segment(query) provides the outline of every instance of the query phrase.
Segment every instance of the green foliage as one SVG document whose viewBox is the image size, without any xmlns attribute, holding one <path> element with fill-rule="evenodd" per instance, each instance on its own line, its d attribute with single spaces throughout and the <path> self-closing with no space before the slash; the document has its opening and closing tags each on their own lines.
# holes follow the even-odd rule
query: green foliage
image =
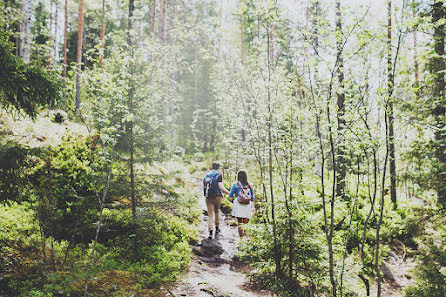
<svg viewBox="0 0 446 297">
<path fill-rule="evenodd" d="M 96 221 L 99 207 L 96 194 L 102 188 L 93 174 L 91 154 L 90 149 L 82 137 L 72 136 L 65 136 L 60 145 L 49 149 L 45 153 L 40 155 L 40 159 L 30 172 L 29 177 L 32 187 L 28 192 L 37 204 L 37 217 L 45 232 L 58 239 L 69 239 L 73 236 L 80 237 L 87 241 L 93 236 L 91 224 Z"/>
<path fill-rule="evenodd" d="M 27 166 L 28 168 L 30 162 L 29 157 L 37 154 L 39 150 L 28 148 L 13 142 L 4 143 L 0 142 L 0 201 L 4 202 L 7 201 L 20 201 L 24 199 L 23 194 L 23 190 L 27 183 L 26 174 Z"/>
<path fill-rule="evenodd" d="M 420 237 L 418 241 L 421 246 L 418 253 L 419 254 L 418 258 L 419 264 L 415 269 L 417 284 L 416 286 L 411 286 L 405 289 L 406 296 L 411 297 L 416 297 L 427 296 L 438 297 L 446 295 L 446 240 L 446 232 L 444 215 L 444 211 L 434 215 L 431 220 L 438 231 L 434 231 L 434 233 L 428 233 Z"/>
<path fill-rule="evenodd" d="M 50 118 L 52 122 L 61 124 L 65 122 L 67 119 L 67 114 L 62 110 L 52 110 L 49 115 Z"/>
<path fill-rule="evenodd" d="M 277 212 L 284 212 L 277 216 L 276 227 L 278 246 L 274 248 L 274 240 L 271 224 L 263 224 L 256 219 L 252 220 L 248 229 L 249 229 L 251 240 L 242 242 L 239 255 L 242 260 L 250 261 L 257 269 L 257 276 L 266 281 L 270 282 L 269 285 L 274 287 L 281 291 L 285 296 L 309 296 L 310 292 L 304 287 L 310 287 L 314 288 L 320 285 L 317 275 L 318 275 L 324 251 L 320 244 L 320 238 L 317 226 L 308 211 L 303 208 L 295 201 L 290 208 L 293 214 L 290 222 L 289 218 L 286 214 L 284 209 L 280 208 Z M 279 274 L 280 278 L 277 283 L 271 283 L 275 273 L 277 273 L 274 261 L 276 256 L 280 254 L 281 264 L 281 270 Z M 290 256 L 290 244 L 292 244 L 293 256 L 292 263 L 293 267 L 292 278 L 290 276 L 289 266 Z M 290 230 L 293 230 L 292 238 L 290 242 Z"/>
<path fill-rule="evenodd" d="M 17 202 L 10 202 L 8 205 L 2 202 L 0 205 L 0 295 L 7 294 L 14 297 L 13 292 L 21 289 L 21 283 L 32 277 L 38 271 L 37 256 L 38 232 L 38 226 L 30 207 L 29 203 L 20 204 Z"/>
<path fill-rule="evenodd" d="M 52 106 L 60 97 L 60 87 L 59 78 L 52 72 L 44 69 L 36 64 L 25 64 L 23 59 L 19 58 L 12 54 L 13 48 L 8 39 L 8 35 L 2 31 L 0 38 L 0 103 L 7 109 L 25 113 L 34 118 L 37 113 L 37 108 L 45 106 Z"/>
</svg>

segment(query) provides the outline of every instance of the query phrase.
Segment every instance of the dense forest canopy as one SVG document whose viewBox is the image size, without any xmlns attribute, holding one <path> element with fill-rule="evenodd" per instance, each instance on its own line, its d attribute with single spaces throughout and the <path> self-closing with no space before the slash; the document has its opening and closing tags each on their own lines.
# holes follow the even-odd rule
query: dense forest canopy
<svg viewBox="0 0 446 297">
<path fill-rule="evenodd" d="M 252 273 L 258 282 L 282 296 L 446 296 L 446 185 L 445 50 L 446 0 L 127 0 L 0 0 L 0 230 L 0 280 L 0 296 L 164 296 L 169 296 L 165 288 L 173 285 L 190 261 L 191 246 L 198 242 L 200 213 L 196 182 L 216 159 L 222 164 L 223 180 L 229 188 L 239 169 L 245 169 L 256 192 L 257 213 L 248 225 L 249 239 L 240 241 L 237 258 L 255 268 Z"/>
</svg>

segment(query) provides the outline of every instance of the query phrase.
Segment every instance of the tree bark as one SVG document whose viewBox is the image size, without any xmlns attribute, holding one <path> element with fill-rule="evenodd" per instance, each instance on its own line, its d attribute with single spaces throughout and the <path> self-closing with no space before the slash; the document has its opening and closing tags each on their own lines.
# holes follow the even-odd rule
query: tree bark
<svg viewBox="0 0 446 297">
<path fill-rule="evenodd" d="M 174 141 L 175 133 L 175 97 L 177 90 L 177 86 L 178 72 L 177 68 L 178 66 L 176 50 L 177 44 L 178 35 L 175 29 L 178 23 L 178 7 L 177 0 L 174 0 L 173 5 L 174 11 L 172 29 L 172 35 L 173 45 L 175 53 L 174 54 L 173 71 L 171 77 L 171 91 L 169 112 L 170 116 L 170 135 L 171 141 Z"/>
<path fill-rule="evenodd" d="M 391 200 L 395 209 L 397 206 L 396 176 L 395 144 L 394 135 L 394 125 L 393 104 L 393 100 L 394 80 L 392 66 L 392 1 L 388 0 L 388 5 L 387 9 L 388 14 L 387 37 L 387 60 L 388 90 L 389 124 L 389 164 L 390 190 Z"/>
<path fill-rule="evenodd" d="M 53 33 L 52 35 L 53 27 L 53 0 L 50 0 L 49 19 L 49 44 L 48 42 L 50 49 L 48 55 L 47 62 L 47 66 L 49 69 L 51 65 L 53 46 Z"/>
<path fill-rule="evenodd" d="M 23 6 L 24 14 L 23 39 L 22 48 L 21 46 L 22 52 L 22 56 L 25 62 L 29 62 L 30 60 L 30 46 L 32 18 L 32 1 L 28 0 L 24 0 L 24 8 Z"/>
<path fill-rule="evenodd" d="M 155 37 L 155 31 L 156 15 L 156 0 L 152 0 L 151 17 L 151 28 L 152 36 Z"/>
<path fill-rule="evenodd" d="M 102 10 L 101 23 L 100 42 L 100 49 L 99 54 L 100 52 L 99 67 L 102 68 L 103 68 L 104 47 L 104 43 L 105 27 L 105 0 L 103 0 L 102 3 Z"/>
<path fill-rule="evenodd" d="M 245 63 L 245 56 L 244 37 L 244 14 L 242 11 L 241 15 L 240 30 L 241 49 L 241 62 L 243 66 Z"/>
<path fill-rule="evenodd" d="M 219 15 L 218 32 L 218 48 L 217 59 L 217 63 L 221 62 L 220 61 L 221 51 L 222 31 L 222 4 L 223 0 L 220 0 L 219 11 Z"/>
<path fill-rule="evenodd" d="M 64 9 L 64 35 L 63 54 L 63 75 L 64 79 L 66 77 L 67 69 L 67 38 L 68 18 L 68 0 L 65 0 Z"/>
<path fill-rule="evenodd" d="M 159 29 L 159 39 L 163 42 L 167 41 L 166 40 L 166 16 L 167 4 L 167 0 L 161 0 L 160 7 Z"/>
<path fill-rule="evenodd" d="M 242 71 L 242 75 L 241 79 L 243 95 L 245 94 L 246 86 L 245 78 L 244 75 L 245 55 L 245 47 L 244 26 L 244 12 L 241 13 L 240 24 L 240 32 L 241 52 L 241 57 Z M 244 143 L 246 140 L 246 130 L 242 128 L 240 132 L 241 134 L 241 141 Z M 243 98 L 240 99 L 243 100 Z"/>
<path fill-rule="evenodd" d="M 343 134 L 345 129 L 345 124 L 346 124 L 344 116 L 345 112 L 345 101 L 344 78 L 343 44 L 342 33 L 342 22 L 341 5 L 340 0 L 336 0 L 336 23 L 337 67 L 338 87 L 336 92 L 337 94 L 337 119 L 338 125 L 337 130 L 339 139 L 338 143 L 336 160 L 337 170 L 336 196 L 345 199 L 346 175 L 345 145 L 345 138 Z"/>
<path fill-rule="evenodd" d="M 19 10 L 19 18 L 18 31 L 18 35 L 16 41 L 16 56 L 21 57 L 22 55 L 22 46 L 23 40 L 22 42 L 23 36 L 22 28 L 23 26 L 23 2 L 26 0 L 22 0 L 20 3 Z"/>
<path fill-rule="evenodd" d="M 440 171 L 438 174 L 438 184 L 437 189 L 438 203 L 444 207 L 446 207 L 446 175 L 443 170 L 446 166 L 446 151 L 444 148 L 446 135 L 444 131 L 445 127 L 445 119 L 444 121 L 445 111 L 444 99 L 445 91 L 445 75 L 444 73 L 446 66 L 444 59 L 445 51 L 445 24 L 439 21 L 446 18 L 446 9 L 442 1 L 437 1 L 433 6 L 432 15 L 432 20 L 434 24 L 434 50 L 436 55 L 432 59 L 432 71 L 434 75 L 433 90 L 433 94 L 436 102 L 434 106 L 433 114 L 436 126 L 435 139 L 436 143 L 435 156 L 439 163 Z"/>
<path fill-rule="evenodd" d="M 416 23 L 413 28 L 413 38 L 414 58 L 414 74 L 415 86 L 418 87 L 419 79 L 419 66 L 417 54 L 417 30 L 418 26 Z M 416 14 L 415 7 L 413 7 L 413 16 L 414 20 L 416 18 Z"/>
<path fill-rule="evenodd" d="M 76 107 L 76 112 L 79 112 L 80 104 L 80 80 L 81 68 L 82 56 L 83 34 L 83 18 L 84 0 L 79 0 L 78 19 L 78 34 L 77 55 L 77 63 L 76 84 L 76 103 L 75 109 Z"/>
<path fill-rule="evenodd" d="M 271 98 L 271 84 L 272 58 L 274 57 L 273 50 L 273 34 L 270 32 L 268 32 L 268 42 L 267 46 L 268 50 L 268 69 L 267 102 L 268 114 L 269 116 L 267 124 L 268 134 L 268 149 L 269 171 L 269 184 L 271 200 L 271 211 L 273 230 L 273 248 L 275 263 L 275 274 L 276 278 L 280 278 L 282 274 L 280 255 L 278 251 L 277 233 L 276 228 L 275 205 L 275 201 L 273 183 L 273 169 L 272 146 L 273 145 L 272 138 L 272 130 L 273 114 Z M 272 25 L 272 21 L 270 21 L 269 28 L 270 30 L 274 28 L 274 25 Z"/>
<path fill-rule="evenodd" d="M 381 194 L 380 208 L 379 217 L 376 229 L 376 240 L 375 263 L 375 269 L 377 276 L 377 297 L 380 297 L 382 289 L 381 286 L 382 279 L 380 271 L 379 261 L 380 241 L 380 227 L 381 227 L 384 210 L 385 199 L 386 191 L 385 186 L 387 165 L 389 154 L 390 135 L 389 131 L 388 118 L 389 118 L 387 114 L 389 106 L 386 106 L 385 119 L 386 143 L 386 151 L 382 177 Z"/>
<path fill-rule="evenodd" d="M 130 169 L 130 178 L 131 194 L 132 214 L 133 220 L 135 224 L 136 218 L 136 198 L 135 194 L 134 171 L 134 146 L 133 123 L 133 118 L 128 124 L 129 141 L 130 157 L 129 163 Z M 133 45 L 132 34 L 133 24 L 134 4 L 134 0 L 130 0 L 128 8 L 128 27 L 129 29 L 128 38 L 127 40 L 129 49 L 133 54 Z M 133 87 L 133 69 L 129 70 L 132 77 L 130 80 L 129 85 L 128 98 L 129 112 L 132 113 L 134 112 L 133 107 L 134 85 Z M 133 64 L 129 67 L 133 68 Z"/>
</svg>

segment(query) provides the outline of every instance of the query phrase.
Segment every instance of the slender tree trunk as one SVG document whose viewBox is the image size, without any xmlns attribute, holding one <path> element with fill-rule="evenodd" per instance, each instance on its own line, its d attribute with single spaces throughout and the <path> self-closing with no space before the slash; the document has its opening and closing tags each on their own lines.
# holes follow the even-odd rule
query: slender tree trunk
<svg viewBox="0 0 446 297">
<path fill-rule="evenodd" d="M 279 278 L 282 274 L 280 255 L 278 251 L 277 233 L 276 228 L 275 205 L 275 201 L 273 183 L 273 160 L 272 147 L 273 143 L 272 138 L 272 130 L 273 114 L 271 98 L 271 76 L 273 52 L 273 44 L 272 46 L 273 34 L 270 32 L 268 32 L 268 69 L 267 96 L 268 114 L 269 116 L 267 124 L 268 134 L 268 143 L 269 177 L 269 182 L 271 201 L 271 210 L 273 230 L 273 241 L 274 239 L 273 247 L 275 262 L 275 272 L 276 278 Z M 270 24 L 269 28 L 273 30 L 273 25 Z"/>
<path fill-rule="evenodd" d="M 156 0 L 152 0 L 151 17 L 151 28 L 152 36 L 155 37 L 155 33 L 156 15 Z"/>
<path fill-rule="evenodd" d="M 435 156 L 439 163 L 439 167 L 442 168 L 438 174 L 438 178 L 439 178 L 437 187 L 438 203 L 446 209 L 446 175 L 444 172 L 444 168 L 446 168 L 446 151 L 444 148 L 446 134 L 445 129 L 445 106 L 444 102 L 445 88 L 445 73 L 446 66 L 444 58 L 445 54 L 445 24 L 440 21 L 446 18 L 446 9 L 443 1 L 437 1 L 433 6 L 432 15 L 434 26 L 434 50 L 436 55 L 432 60 L 432 71 L 434 75 L 433 90 L 433 95 L 437 102 L 434 107 L 433 114 L 437 128 L 435 132 L 435 138 L 437 145 L 435 152 Z"/>
<path fill-rule="evenodd" d="M 53 0 L 50 0 L 49 20 L 49 47 L 50 47 L 47 60 L 47 67 L 50 68 L 52 59 L 53 43 L 53 32 L 52 34 L 53 28 Z"/>
<path fill-rule="evenodd" d="M 134 170 L 134 147 L 133 120 L 131 120 L 128 125 L 129 139 L 130 158 L 129 162 L 130 170 L 131 201 L 132 205 L 132 214 L 134 225 L 136 221 L 136 198 L 135 193 Z M 133 27 L 134 1 L 135 0 L 130 0 L 128 8 L 128 25 L 129 31 L 127 40 L 129 49 L 133 56 L 134 51 L 133 46 L 132 33 Z M 130 67 L 130 72 L 131 76 L 129 84 L 128 98 L 129 112 L 132 113 L 134 112 L 133 101 L 134 92 L 133 79 L 133 71 L 134 73 L 133 65 L 132 61 Z M 134 227 L 136 228 L 136 224 Z"/>
<path fill-rule="evenodd" d="M 246 84 L 244 75 L 245 55 L 245 47 L 244 26 L 244 12 L 241 13 L 240 22 L 240 34 L 241 50 L 241 54 L 242 74 L 241 80 L 242 86 L 242 97 L 241 99 L 242 101 L 246 90 Z M 241 139 L 243 143 L 246 141 L 246 130 L 243 128 L 241 128 Z"/>
<path fill-rule="evenodd" d="M 220 0 L 219 3 L 219 14 L 218 31 L 218 48 L 217 59 L 217 63 L 221 62 L 220 61 L 221 51 L 222 33 L 222 6 L 223 0 Z"/>
<path fill-rule="evenodd" d="M 53 60 L 60 62 L 60 58 L 59 47 L 58 37 L 60 36 L 59 31 L 60 30 L 59 25 L 60 20 L 59 19 L 59 13 L 60 3 L 61 2 L 57 1 L 55 3 L 56 8 L 55 8 L 54 27 L 54 43 L 53 48 L 54 46 Z"/>
<path fill-rule="evenodd" d="M 171 77 L 171 85 L 170 108 L 169 112 L 170 116 L 170 135 L 171 141 L 174 141 L 175 133 L 175 96 L 177 92 L 177 85 L 178 73 L 177 66 L 178 68 L 177 55 L 177 40 L 178 38 L 176 30 L 178 23 L 178 7 L 177 0 L 174 0 L 173 5 L 174 10 L 172 30 L 171 30 L 173 37 L 174 58 L 173 67 L 174 68 Z"/>
<path fill-rule="evenodd" d="M 275 25 L 273 21 L 270 22 L 269 34 L 270 44 L 269 57 L 271 65 L 274 66 L 275 54 L 274 49 L 275 45 L 274 37 Z"/>
<path fill-rule="evenodd" d="M 338 143 L 336 161 L 337 171 L 336 196 L 345 199 L 346 175 L 345 143 L 344 131 L 346 122 L 344 117 L 345 111 L 345 102 L 344 79 L 343 43 L 342 36 L 342 17 L 340 0 L 336 0 L 336 22 L 337 42 L 336 40 L 337 48 L 337 65 L 338 87 L 336 92 L 337 94 L 337 119 L 338 125 L 337 130 L 339 139 Z"/>
<path fill-rule="evenodd" d="M 110 184 L 110 180 L 112 172 L 113 164 L 113 154 L 111 160 L 111 161 L 107 177 L 104 188 L 101 196 L 97 191 L 96 194 L 99 204 L 99 217 L 96 225 L 95 238 L 93 242 L 93 246 L 91 251 L 90 258 L 84 283 L 84 297 L 87 297 L 90 272 L 94 261 L 94 257 L 101 227 L 102 224 L 103 212 L 105 206 L 105 202 L 107 197 Z"/>
<path fill-rule="evenodd" d="M 159 37 L 162 42 L 165 42 L 166 40 L 166 16 L 167 4 L 167 0 L 159 0 L 161 1 L 160 5 L 160 9 L 159 28 Z"/>
<path fill-rule="evenodd" d="M 390 170 L 389 174 L 390 180 L 390 190 L 391 200 L 395 209 L 397 206 L 396 177 L 396 168 L 395 151 L 394 128 L 393 101 L 394 80 L 392 66 L 392 5 L 392 1 L 388 0 L 387 5 L 388 12 L 387 39 L 387 56 L 388 86 L 388 90 L 389 120 L 389 164 Z"/>
<path fill-rule="evenodd" d="M 241 50 L 241 62 L 243 66 L 245 63 L 245 49 L 244 45 L 245 41 L 244 34 L 244 13 L 241 13 L 240 28 L 240 32 Z"/>
<path fill-rule="evenodd" d="M 390 135 L 389 131 L 388 118 L 387 111 L 389 107 L 386 105 L 385 120 L 386 142 L 386 152 L 384 164 L 383 169 L 381 191 L 381 196 L 379 217 L 376 230 L 376 239 L 375 262 L 375 269 L 377 276 L 377 297 L 380 297 L 382 289 L 381 286 L 382 279 L 380 271 L 379 259 L 380 249 L 380 229 L 382 222 L 385 200 L 386 190 L 385 186 L 387 165 L 388 160 L 389 156 L 390 146 Z"/>
<path fill-rule="evenodd" d="M 195 48 L 194 53 L 195 51 L 194 64 L 195 71 L 194 76 L 194 80 L 195 96 L 197 99 L 198 95 L 198 65 L 199 67 L 198 58 L 198 48 L 199 44 L 198 37 L 195 43 Z"/>
<path fill-rule="evenodd" d="M 29 62 L 30 60 L 30 45 L 31 36 L 32 14 L 32 1 L 30 0 L 24 0 L 23 4 L 24 8 L 23 7 L 24 15 L 23 35 L 22 52 L 22 56 L 25 62 Z"/>
<path fill-rule="evenodd" d="M 99 63 L 99 67 L 102 68 L 103 68 L 104 47 L 104 45 L 105 25 L 105 0 L 102 0 L 102 10 L 101 23 L 100 42 L 100 49 L 99 53 L 100 53 Z"/>
<path fill-rule="evenodd" d="M 413 28 L 413 38 L 414 58 L 414 74 L 415 86 L 418 87 L 419 79 L 419 66 L 417 54 L 417 30 L 418 26 L 416 23 Z M 413 7 L 413 16 L 414 20 L 416 18 L 416 14 L 415 7 Z"/>
<path fill-rule="evenodd" d="M 64 80 L 65 80 L 67 72 L 67 38 L 68 18 L 68 0 L 65 0 L 64 9 L 64 35 L 63 54 L 63 76 Z"/>
<path fill-rule="evenodd" d="M 320 2 L 317 0 L 315 1 L 314 1 L 311 8 L 312 14 L 312 38 L 311 38 L 314 48 L 316 49 L 318 48 L 319 40 L 318 30 L 319 28 L 319 22 L 318 20 L 320 8 L 319 6 Z"/>
<path fill-rule="evenodd" d="M 292 280 L 294 275 L 293 273 L 294 253 L 294 232 L 292 208 L 293 194 L 293 182 L 294 174 L 293 159 L 294 145 L 293 147 L 294 141 L 294 128 L 295 130 L 294 123 L 294 106 L 291 106 L 291 112 L 290 135 L 290 140 L 289 144 L 290 146 L 289 150 L 290 158 L 290 162 L 289 167 L 290 167 L 289 190 L 289 206 L 288 201 L 286 206 L 288 215 L 288 219 L 289 237 L 288 239 L 289 243 L 289 279 Z M 285 201 L 286 199 L 286 188 L 285 190 Z"/>
<path fill-rule="evenodd" d="M 331 152 L 333 167 L 333 179 L 332 192 L 330 204 L 330 223 L 329 230 L 326 231 L 327 235 L 327 241 L 329 256 L 329 274 L 330 280 L 332 287 L 332 293 L 333 297 L 337 297 L 337 286 L 334 271 L 334 255 L 333 246 L 334 222 L 335 203 L 336 197 L 336 188 L 338 184 L 337 178 L 339 169 L 337 168 L 336 155 L 335 150 L 336 150 L 334 141 L 333 137 L 332 124 L 330 113 L 329 102 L 332 100 L 327 100 L 326 110 L 327 114 L 329 139 L 330 143 Z M 331 87 L 330 90 L 331 93 Z"/>
<path fill-rule="evenodd" d="M 23 2 L 26 0 L 22 0 L 20 3 L 19 10 L 19 18 L 18 31 L 18 35 L 16 41 L 16 56 L 21 57 L 22 55 L 22 46 L 23 40 L 22 42 L 23 36 L 22 28 L 23 26 Z"/>
<path fill-rule="evenodd" d="M 76 103 L 75 109 L 76 107 L 76 112 L 79 112 L 80 104 L 80 78 L 81 70 L 82 56 L 83 34 L 83 18 L 84 0 L 79 0 L 78 21 L 78 34 L 77 55 L 77 63 L 76 84 Z"/>
</svg>

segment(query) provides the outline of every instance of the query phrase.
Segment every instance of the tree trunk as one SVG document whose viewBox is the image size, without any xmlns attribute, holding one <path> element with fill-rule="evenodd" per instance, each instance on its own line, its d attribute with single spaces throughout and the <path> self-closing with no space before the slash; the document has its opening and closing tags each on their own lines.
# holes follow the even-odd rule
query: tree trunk
<svg viewBox="0 0 446 297">
<path fill-rule="evenodd" d="M 195 71 L 194 76 L 194 83 L 195 93 L 196 99 L 198 96 L 198 46 L 199 44 L 198 37 L 195 43 L 195 48 L 194 53 L 195 51 L 194 64 Z"/>
<path fill-rule="evenodd" d="M 241 57 L 242 71 L 242 75 L 241 79 L 243 95 L 244 95 L 246 88 L 246 86 L 244 74 L 245 54 L 245 46 L 244 27 L 244 12 L 241 13 L 240 24 L 240 32 L 241 52 Z M 242 128 L 240 132 L 241 134 L 241 139 L 243 143 L 246 141 L 246 130 Z M 243 98 L 240 99 L 243 100 Z"/>
<path fill-rule="evenodd" d="M 54 48 L 53 59 L 58 62 L 60 62 L 60 58 L 59 47 L 58 37 L 60 36 L 59 31 L 60 30 L 59 25 L 59 14 L 60 2 L 58 1 L 55 2 L 56 8 L 55 12 L 54 25 Z"/>
<path fill-rule="evenodd" d="M 394 135 L 394 127 L 393 104 L 393 100 L 394 80 L 392 66 L 392 33 L 391 35 L 392 27 L 392 1 L 388 0 L 388 11 L 387 40 L 387 44 L 388 48 L 387 57 L 388 92 L 389 122 L 389 164 L 390 190 L 391 200 L 395 209 L 397 206 L 396 178 L 395 144 Z"/>
<path fill-rule="evenodd" d="M 274 66 L 275 55 L 274 50 L 274 35 L 275 25 L 273 21 L 271 21 L 269 30 L 270 29 L 269 33 L 270 45 L 269 53 L 270 61 L 271 65 Z"/>
<path fill-rule="evenodd" d="M 414 74 L 415 86 L 418 87 L 419 79 L 419 66 L 417 54 L 417 30 L 418 26 L 416 23 L 413 28 L 413 38 L 414 58 Z M 415 20 L 416 14 L 415 7 L 413 7 L 413 17 Z"/>
<path fill-rule="evenodd" d="M 389 132 L 388 118 L 387 111 L 389 107 L 386 105 L 385 120 L 386 142 L 386 152 L 384 164 L 383 169 L 381 191 L 381 196 L 380 207 L 379 218 L 376 229 L 376 240 L 375 263 L 375 269 L 377 276 L 377 297 L 380 297 L 382 289 L 381 286 L 382 279 L 380 271 L 379 261 L 380 241 L 380 227 L 381 227 L 384 210 L 385 198 L 386 192 L 385 185 L 386 177 L 387 163 L 389 156 L 390 133 Z"/>
<path fill-rule="evenodd" d="M 173 69 L 174 67 L 171 77 L 171 85 L 170 108 L 169 112 L 170 118 L 170 137 L 171 141 L 174 141 L 175 133 L 175 97 L 177 90 L 177 84 L 178 72 L 177 68 L 178 66 L 176 50 L 177 44 L 177 40 L 178 38 L 176 30 L 175 30 L 178 23 L 178 7 L 177 0 L 174 0 L 173 6 L 174 10 L 173 22 L 172 29 L 172 33 L 173 47 L 175 52 L 174 56 Z"/>
<path fill-rule="evenodd" d="M 222 31 L 222 4 L 223 0 L 220 0 L 219 10 L 219 14 L 218 31 L 218 46 L 217 63 L 221 62 L 220 61 L 221 51 Z"/>
<path fill-rule="evenodd" d="M 345 112 L 345 101 L 344 78 L 343 43 L 342 34 L 342 22 L 341 5 L 340 0 L 336 0 L 336 26 L 337 38 L 336 42 L 337 48 L 337 65 L 338 87 L 336 92 L 337 94 L 337 119 L 338 125 L 337 129 L 339 138 L 337 150 L 336 163 L 337 171 L 336 196 L 345 199 L 346 175 L 345 144 L 345 138 L 343 134 L 345 129 L 345 120 L 344 116 Z"/>
<path fill-rule="evenodd" d="M 32 1 L 28 0 L 24 0 L 24 3 L 23 8 L 24 12 L 23 39 L 22 48 L 21 46 L 22 52 L 22 56 L 25 62 L 29 62 L 30 60 L 30 42 L 31 36 L 32 14 Z"/>
<path fill-rule="evenodd" d="M 84 0 L 79 0 L 78 21 L 78 34 L 77 55 L 77 63 L 76 84 L 76 112 L 79 112 L 80 104 L 80 79 L 81 69 L 82 55 L 83 33 L 83 18 Z"/>
<path fill-rule="evenodd" d="M 244 14 L 242 11 L 241 15 L 240 30 L 241 49 L 241 62 L 243 66 L 245 63 L 245 56 L 244 39 Z"/>
<path fill-rule="evenodd" d="M 270 32 L 268 32 L 268 73 L 267 97 L 268 113 L 269 116 L 267 124 L 268 134 L 268 151 L 269 173 L 269 182 L 271 201 L 271 210 L 273 230 L 273 249 L 275 261 L 275 275 L 278 279 L 282 274 L 280 255 L 278 251 L 277 233 L 276 228 L 275 207 L 275 203 L 273 183 L 273 169 L 272 146 L 273 145 L 272 138 L 272 130 L 273 114 L 271 98 L 271 73 L 272 69 L 273 47 L 272 41 L 273 39 L 273 34 Z M 274 26 L 270 23 L 269 29 L 273 29 Z"/>
<path fill-rule="evenodd" d="M 51 65 L 53 46 L 53 33 L 52 35 L 53 27 L 53 0 L 50 0 L 49 19 L 49 47 L 50 47 L 47 60 L 47 66 L 49 69 Z"/>
<path fill-rule="evenodd" d="M 167 0 L 161 0 L 160 6 L 160 10 L 159 29 L 159 37 L 162 42 L 165 42 L 166 38 L 166 16 L 167 4 Z"/>
<path fill-rule="evenodd" d="M 19 18 L 18 31 L 18 35 L 16 41 L 16 56 L 21 57 L 22 55 L 23 31 L 22 33 L 23 21 L 23 2 L 26 0 L 22 0 L 20 3 L 19 10 Z"/>
<path fill-rule="evenodd" d="M 64 79 L 66 77 L 67 67 L 67 38 L 68 18 L 68 0 L 65 0 L 64 9 L 64 35 L 63 54 L 63 75 Z"/>
<path fill-rule="evenodd" d="M 445 137 L 445 122 L 444 118 L 445 114 L 444 96 L 445 92 L 445 76 L 444 72 L 446 68 L 444 59 L 445 51 L 445 24 L 440 21 L 446 17 L 446 9 L 442 1 L 437 1 L 433 6 L 432 15 L 434 26 L 434 43 L 435 57 L 432 58 L 432 71 L 434 75 L 433 95 L 435 98 L 436 103 L 434 107 L 433 114 L 437 128 L 435 133 L 436 147 L 435 155 L 440 167 L 438 186 L 437 187 L 438 203 L 444 207 L 446 207 L 446 174 L 443 172 L 446 165 L 446 150 L 444 149 Z"/>
<path fill-rule="evenodd" d="M 128 125 L 128 131 L 130 135 L 129 140 L 130 158 L 129 162 L 130 170 L 130 178 L 131 194 L 132 214 L 133 220 L 135 224 L 136 218 L 136 198 L 135 194 L 134 171 L 134 145 L 133 124 L 133 120 L 131 120 Z M 134 12 L 134 0 L 130 0 L 128 8 L 128 26 L 129 30 L 127 42 L 128 42 L 129 49 L 133 54 L 133 43 L 132 36 L 133 20 L 132 20 Z M 129 85 L 128 98 L 129 112 L 132 113 L 134 112 L 133 107 L 134 85 L 133 87 L 133 73 L 134 69 L 130 69 L 130 73 L 132 77 L 130 80 Z M 133 64 L 129 67 L 133 68 Z"/>
<path fill-rule="evenodd" d="M 104 47 L 104 43 L 105 27 L 105 0 L 103 0 L 102 3 L 102 12 L 101 23 L 100 42 L 100 49 L 99 54 L 100 52 L 99 67 L 102 68 L 103 68 Z"/>
<path fill-rule="evenodd" d="M 155 31 L 156 15 L 156 0 L 152 0 L 151 17 L 151 28 L 152 36 L 155 37 Z"/>
</svg>

